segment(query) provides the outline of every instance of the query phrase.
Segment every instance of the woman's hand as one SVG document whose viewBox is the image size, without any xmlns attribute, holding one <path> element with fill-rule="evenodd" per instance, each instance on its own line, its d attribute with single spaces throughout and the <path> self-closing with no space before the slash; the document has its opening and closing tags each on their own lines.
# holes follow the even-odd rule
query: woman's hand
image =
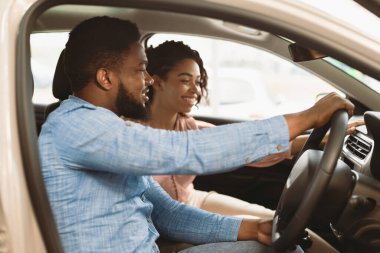
<svg viewBox="0 0 380 253">
<path fill-rule="evenodd" d="M 306 135 L 301 135 L 295 138 L 291 146 L 291 155 L 296 155 L 300 152 L 303 147 L 309 136 L 308 134 L 304 134 Z M 358 120 L 353 122 L 352 122 L 347 125 L 346 134 L 349 135 L 354 133 L 356 129 L 357 126 L 364 125 L 364 121 L 362 120 Z M 329 132 L 327 132 L 321 142 L 320 147 L 324 147 L 327 142 L 329 137 Z"/>
<path fill-rule="evenodd" d="M 348 124 L 347 129 L 347 133 L 345 134 L 349 135 L 353 134 L 355 131 L 357 126 L 364 125 L 365 121 L 364 123 L 364 120 L 359 120 L 352 122 Z"/>
<path fill-rule="evenodd" d="M 362 120 L 358 120 L 353 122 L 352 122 L 347 125 L 346 134 L 346 135 L 350 135 L 354 133 L 356 131 L 356 127 L 362 125 L 364 125 L 364 121 Z M 329 137 L 329 133 L 328 131 L 324 137 L 321 142 L 321 146 L 324 146 L 327 142 Z"/>
</svg>

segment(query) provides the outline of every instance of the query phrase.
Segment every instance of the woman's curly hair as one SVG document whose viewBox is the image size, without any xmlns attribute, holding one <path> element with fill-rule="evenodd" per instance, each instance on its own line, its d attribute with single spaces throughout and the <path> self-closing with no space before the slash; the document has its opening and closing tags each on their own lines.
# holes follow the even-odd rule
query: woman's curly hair
<svg viewBox="0 0 380 253">
<path fill-rule="evenodd" d="M 166 80 L 168 72 L 172 70 L 179 62 L 185 59 L 191 59 L 195 61 L 198 65 L 200 70 L 201 78 L 200 82 L 201 96 L 198 97 L 197 103 L 199 103 L 202 97 L 207 97 L 207 80 L 208 78 L 207 73 L 203 65 L 203 61 L 197 51 L 192 49 L 181 41 L 175 41 L 166 41 L 159 45 L 155 47 L 150 46 L 150 47 L 146 49 L 146 54 L 148 61 L 147 71 L 151 75 L 156 75 L 162 79 Z M 151 102 L 153 100 L 153 89 L 150 89 L 148 94 Z"/>
</svg>

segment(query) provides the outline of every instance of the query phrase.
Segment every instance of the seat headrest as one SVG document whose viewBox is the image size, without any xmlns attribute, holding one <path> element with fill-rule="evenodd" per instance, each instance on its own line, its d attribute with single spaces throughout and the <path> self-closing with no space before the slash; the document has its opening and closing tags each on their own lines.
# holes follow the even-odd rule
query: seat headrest
<svg viewBox="0 0 380 253">
<path fill-rule="evenodd" d="M 72 94 L 72 92 L 71 88 L 70 81 L 65 72 L 64 65 L 64 59 L 65 49 L 63 49 L 59 57 L 53 79 L 53 86 L 52 88 L 54 97 L 60 100 L 64 100 L 68 98 L 68 96 Z"/>
</svg>

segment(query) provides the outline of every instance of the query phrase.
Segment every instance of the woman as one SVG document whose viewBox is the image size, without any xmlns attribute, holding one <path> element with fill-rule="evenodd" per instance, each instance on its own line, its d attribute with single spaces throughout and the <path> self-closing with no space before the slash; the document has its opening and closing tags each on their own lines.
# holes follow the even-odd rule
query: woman
<svg viewBox="0 0 380 253">
<path fill-rule="evenodd" d="M 207 73 L 203 66 L 202 60 L 197 52 L 181 42 L 168 41 L 154 48 L 150 47 L 146 51 L 149 64 L 147 69 L 153 78 L 154 82 L 149 94 L 150 99 L 149 103 L 150 115 L 149 126 L 156 128 L 179 131 L 200 129 L 214 126 L 211 124 L 196 120 L 187 114 L 200 101 L 201 97 L 207 95 Z M 188 175 L 165 175 L 163 176 L 154 176 L 154 179 L 159 182 L 164 189 L 175 199 L 179 201 L 208 211 L 225 215 L 234 215 L 251 216 L 263 218 L 269 218 L 273 217 L 274 211 L 255 204 L 251 204 L 244 201 L 214 192 L 206 192 L 195 190 L 192 184 L 196 176 Z M 290 152 L 274 156 L 270 156 L 271 162 L 260 161 L 257 165 L 265 166 L 278 162 L 290 156 Z"/>
<path fill-rule="evenodd" d="M 181 42 L 167 41 L 156 47 L 150 47 L 145 51 L 149 62 L 147 70 L 155 81 L 149 93 L 149 102 L 150 118 L 148 124 L 152 127 L 161 129 L 182 131 L 189 130 L 195 130 L 215 126 L 209 123 L 196 120 L 187 114 L 191 111 L 192 107 L 199 103 L 202 96 L 207 96 L 207 73 L 203 65 L 203 62 L 198 52 Z M 274 211 L 259 205 L 253 204 L 228 196 L 212 192 L 205 192 L 194 189 L 193 182 L 196 176 L 188 175 L 166 175 L 153 177 L 168 192 L 170 196 L 179 201 L 208 211 L 225 215 L 247 216 L 251 217 L 268 218 L 273 218 Z M 277 163 L 285 159 L 290 158 L 300 150 L 306 140 L 306 136 L 300 136 L 291 143 L 290 148 L 286 152 L 268 156 L 258 162 L 252 163 L 248 166 L 259 167 L 266 167 Z"/>
</svg>

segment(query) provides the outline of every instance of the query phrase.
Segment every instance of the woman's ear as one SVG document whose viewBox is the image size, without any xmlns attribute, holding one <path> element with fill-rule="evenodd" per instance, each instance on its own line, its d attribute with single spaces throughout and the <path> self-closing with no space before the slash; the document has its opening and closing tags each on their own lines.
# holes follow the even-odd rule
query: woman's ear
<svg viewBox="0 0 380 253">
<path fill-rule="evenodd" d="M 101 68 L 97 70 L 96 75 L 96 82 L 99 88 L 103 89 L 103 90 L 107 91 L 112 89 L 112 83 L 110 77 L 111 72 L 104 68 Z"/>
<path fill-rule="evenodd" d="M 159 76 L 155 75 L 152 76 L 152 77 L 154 81 L 153 85 L 152 85 L 154 89 L 158 90 L 162 88 L 162 80 Z"/>
</svg>

